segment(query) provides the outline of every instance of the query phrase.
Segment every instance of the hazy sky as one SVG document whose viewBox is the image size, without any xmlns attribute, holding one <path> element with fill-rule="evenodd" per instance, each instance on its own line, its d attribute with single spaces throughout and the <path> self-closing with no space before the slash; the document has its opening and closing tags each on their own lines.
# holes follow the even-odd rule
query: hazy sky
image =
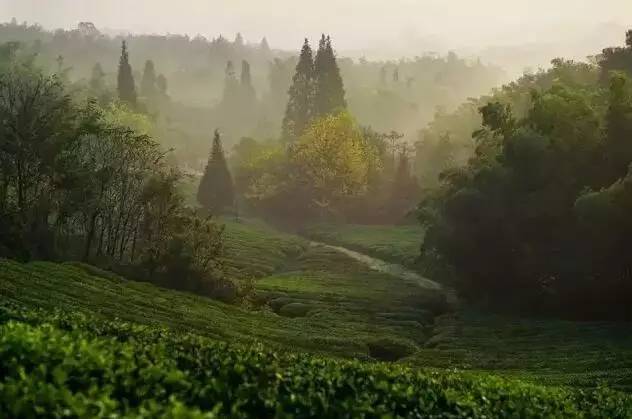
<svg viewBox="0 0 632 419">
<path fill-rule="evenodd" d="M 248 41 L 259 41 L 265 34 L 274 47 L 297 49 L 304 36 L 314 37 L 321 32 L 331 33 L 339 49 L 345 50 L 369 48 L 380 39 L 379 48 L 386 48 L 401 39 L 422 39 L 431 44 L 452 49 L 523 42 L 543 42 L 553 39 L 571 39 L 586 28 L 594 28 L 604 23 L 632 27 L 632 0 L 319 0 L 315 1 L 289 0 L 0 0 L 0 20 L 6 21 L 15 16 L 20 21 L 37 22 L 48 28 L 63 27 L 75 27 L 78 21 L 92 21 L 99 28 L 126 29 L 136 32 L 201 34 L 209 37 L 221 33 L 230 38 L 239 30 Z"/>
</svg>

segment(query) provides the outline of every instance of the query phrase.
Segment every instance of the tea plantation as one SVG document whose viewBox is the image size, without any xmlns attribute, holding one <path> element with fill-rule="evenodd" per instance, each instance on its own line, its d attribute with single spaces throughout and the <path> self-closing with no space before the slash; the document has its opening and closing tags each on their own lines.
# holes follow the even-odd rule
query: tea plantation
<svg viewBox="0 0 632 419">
<path fill-rule="evenodd" d="M 632 398 L 607 389 L 582 391 L 540 386 L 491 376 L 415 370 L 400 365 L 330 359 L 289 351 L 274 352 L 259 345 L 227 344 L 189 333 L 179 333 L 156 327 L 138 325 L 118 320 L 109 321 L 86 315 L 20 309 L 12 305 L 5 305 L 0 312 L 0 417 L 161 417 L 194 418 L 229 417 L 322 417 L 430 417 L 443 418 L 466 417 L 629 417 L 632 413 Z"/>
<path fill-rule="evenodd" d="M 40 262 L 25 264 L 5 260 L 0 262 L 0 417 L 505 417 L 632 417 L 632 399 L 626 392 L 632 388 L 632 339 L 627 326 L 609 323 L 581 323 L 499 317 L 446 306 L 443 294 L 371 269 L 345 255 L 253 221 L 227 223 L 227 251 L 225 261 L 233 275 L 249 275 L 256 280 L 254 297 L 244 307 L 125 279 L 87 265 Z"/>
</svg>

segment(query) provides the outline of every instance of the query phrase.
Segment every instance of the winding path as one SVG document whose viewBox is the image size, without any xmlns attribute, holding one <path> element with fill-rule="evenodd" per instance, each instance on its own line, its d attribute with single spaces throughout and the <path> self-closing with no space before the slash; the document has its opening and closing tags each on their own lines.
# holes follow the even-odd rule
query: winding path
<svg viewBox="0 0 632 419">
<path fill-rule="evenodd" d="M 371 269 L 380 272 L 388 274 L 407 281 L 413 282 L 423 288 L 434 290 L 443 290 L 442 286 L 436 282 L 423 277 L 419 274 L 398 264 L 393 264 L 349 249 L 344 247 L 332 245 L 320 242 L 311 241 L 309 245 L 316 246 L 320 246 L 332 249 L 344 254 L 364 264 Z"/>
</svg>

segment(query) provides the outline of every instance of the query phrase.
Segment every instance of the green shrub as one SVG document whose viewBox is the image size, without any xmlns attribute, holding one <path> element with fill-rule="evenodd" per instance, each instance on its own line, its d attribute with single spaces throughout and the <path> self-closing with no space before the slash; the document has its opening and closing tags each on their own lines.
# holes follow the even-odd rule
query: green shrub
<svg viewBox="0 0 632 419">
<path fill-rule="evenodd" d="M 280 308 L 279 313 L 282 316 L 295 318 L 296 317 L 305 317 L 309 311 L 313 309 L 313 306 L 303 303 L 296 302 L 290 303 L 285 305 Z"/>
<path fill-rule="evenodd" d="M 413 343 L 403 340 L 397 340 L 386 338 L 382 338 L 366 343 L 369 350 L 369 354 L 372 358 L 384 361 L 396 361 L 412 354 L 416 351 L 416 347 Z"/>
<path fill-rule="evenodd" d="M 190 334 L 177 334 L 163 329 L 118 321 L 105 321 L 91 316 L 16 309 L 7 305 L 3 310 L 9 319 L 0 325 L 0 417 L 121 417 L 248 418 L 323 417 L 332 418 L 425 417 L 448 418 L 492 417 L 496 418 L 581 417 L 626 418 L 632 414 L 632 397 L 603 388 L 590 391 L 575 391 L 564 388 L 540 386 L 486 375 L 411 370 L 403 365 L 330 359 L 288 351 L 272 352 L 257 344 L 245 346 L 225 344 Z M 381 347 L 408 346 L 399 342 L 381 342 Z"/>
</svg>

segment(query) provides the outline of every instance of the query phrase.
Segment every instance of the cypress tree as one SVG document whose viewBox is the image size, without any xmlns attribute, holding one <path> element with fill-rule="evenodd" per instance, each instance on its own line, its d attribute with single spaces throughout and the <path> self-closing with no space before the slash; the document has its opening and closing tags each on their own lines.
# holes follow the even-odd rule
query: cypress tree
<svg viewBox="0 0 632 419">
<path fill-rule="evenodd" d="M 257 103 L 256 93 L 252 84 L 252 80 L 250 68 L 250 65 L 247 61 L 243 60 L 242 65 L 240 81 L 240 113 L 245 128 L 252 129 L 256 125 Z"/>
<path fill-rule="evenodd" d="M 197 200 L 204 208 L 213 213 L 217 213 L 234 206 L 234 195 L 232 177 L 229 171 L 224 154 L 220 135 L 218 130 L 215 130 L 211 151 L 205 171 L 199 185 L 197 196 Z"/>
<path fill-rule="evenodd" d="M 319 48 L 315 60 L 314 70 L 315 76 L 315 91 L 314 104 L 316 116 L 323 116 L 345 108 L 346 108 L 345 92 L 342 79 L 330 38 L 323 34 L 319 43 Z"/>
<path fill-rule="evenodd" d="M 288 92 L 289 97 L 288 100 L 282 126 L 282 135 L 284 140 L 289 141 L 293 141 L 301 135 L 309 123 L 313 115 L 313 99 L 314 93 L 313 80 L 314 66 L 312 50 L 307 39 L 305 39 L 296 68 L 291 85 Z"/>
<path fill-rule="evenodd" d="M 154 64 L 152 60 L 147 60 L 145 63 L 144 70 L 141 83 L 141 95 L 146 98 L 154 98 L 156 94 L 157 90 L 157 79 Z"/>
<path fill-rule="evenodd" d="M 136 106 L 137 96 L 131 65 L 129 63 L 129 57 L 126 42 L 122 41 L 121 55 L 119 64 L 118 75 L 118 94 L 120 100 L 132 106 Z"/>
</svg>

